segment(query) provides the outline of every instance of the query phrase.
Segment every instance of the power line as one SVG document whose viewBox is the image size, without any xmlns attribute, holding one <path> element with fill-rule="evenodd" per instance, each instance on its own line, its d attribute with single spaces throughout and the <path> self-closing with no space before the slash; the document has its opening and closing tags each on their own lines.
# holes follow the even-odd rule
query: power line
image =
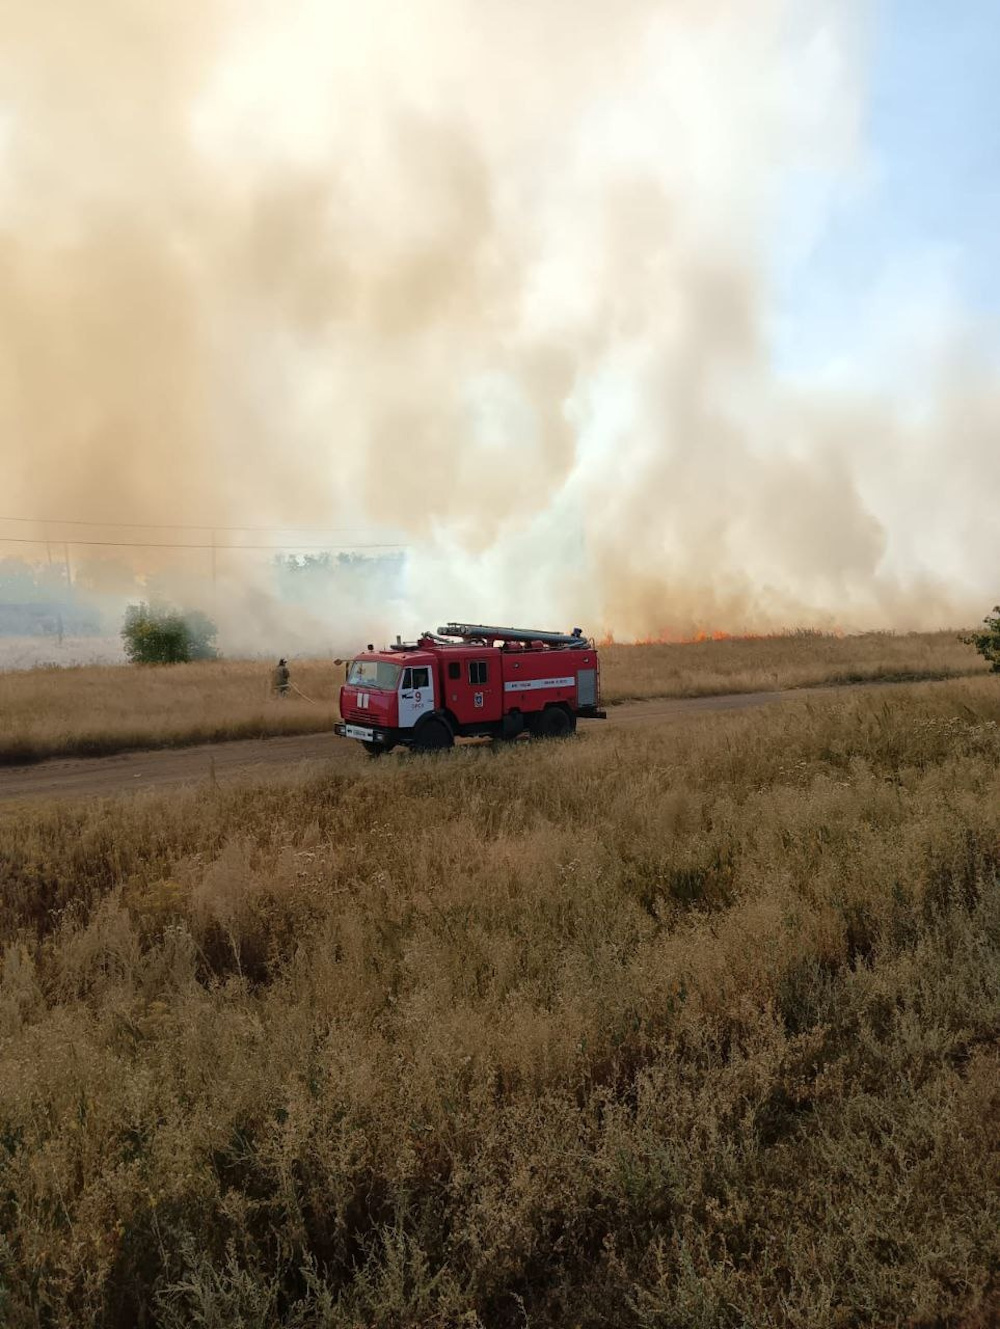
<svg viewBox="0 0 1000 1329">
<path fill-rule="evenodd" d="M 177 530 L 286 533 L 293 532 L 328 533 L 346 535 L 360 532 L 363 528 L 329 528 L 321 525 L 311 526 L 233 526 L 210 523 L 204 524 L 129 522 L 103 522 L 86 520 L 7 516 L 0 516 L 0 522 L 14 522 L 39 525 L 68 525 L 118 529 Z"/>
<path fill-rule="evenodd" d="M 52 543 L 76 546 L 93 546 L 123 548 L 147 548 L 189 550 L 214 550 L 218 552 L 241 550 L 268 550 L 276 552 L 308 550 L 329 551 L 384 549 L 406 550 L 408 545 L 396 543 L 371 543 L 336 545 L 323 544 L 309 545 L 290 542 L 285 545 L 240 544 L 236 545 L 191 543 L 110 541 L 77 539 L 67 539 L 61 536 L 51 541 L 41 538 L 16 537 L 0 536 L 0 543 L 30 543 L 38 545 Z"/>
</svg>

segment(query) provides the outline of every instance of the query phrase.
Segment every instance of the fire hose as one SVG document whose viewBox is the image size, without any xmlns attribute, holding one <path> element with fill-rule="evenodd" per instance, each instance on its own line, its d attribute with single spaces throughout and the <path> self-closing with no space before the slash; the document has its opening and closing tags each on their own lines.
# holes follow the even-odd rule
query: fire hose
<svg viewBox="0 0 1000 1329">
<path fill-rule="evenodd" d="M 300 689 L 290 682 L 289 681 L 288 687 L 295 692 L 304 700 L 312 704 L 320 704 L 320 703 L 302 693 Z"/>
<path fill-rule="evenodd" d="M 321 703 L 307 696 L 294 684 L 288 680 L 287 686 L 305 701 L 311 704 L 317 705 Z M 341 665 L 344 661 L 338 658 L 332 662 L 336 665 Z"/>
</svg>

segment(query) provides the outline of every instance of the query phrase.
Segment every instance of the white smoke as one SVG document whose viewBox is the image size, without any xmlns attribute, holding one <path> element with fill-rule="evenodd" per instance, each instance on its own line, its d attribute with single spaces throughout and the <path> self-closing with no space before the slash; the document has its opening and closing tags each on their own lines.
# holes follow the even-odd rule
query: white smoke
<svg viewBox="0 0 1000 1329">
<path fill-rule="evenodd" d="M 407 584 L 398 599 L 280 608 L 259 561 L 228 559 L 226 644 L 290 633 L 298 644 L 344 632 L 412 630 L 454 616 L 612 629 L 619 635 L 794 626 L 929 626 L 973 619 L 989 595 L 998 544 L 988 515 L 1000 472 L 993 440 L 1000 401 L 994 372 L 965 355 L 963 318 L 922 332 L 920 400 L 904 374 L 862 375 L 840 364 L 819 382 L 791 382 L 775 369 L 774 246 L 807 252 L 837 191 L 864 180 L 865 28 L 861 7 L 827 0 L 537 0 L 529 6 L 485 0 L 217 2 L 189 12 L 152 0 L 99 0 L 85 7 L 6 0 L 12 38 L 0 60 L 3 135 L 0 331 L 12 349 L 0 387 L 0 484 L 11 506 L 116 521 L 220 520 L 402 532 L 410 547 Z M 889 363 L 890 336 L 877 334 L 866 363 Z M 888 328 L 895 335 L 899 305 L 888 286 Z"/>
</svg>

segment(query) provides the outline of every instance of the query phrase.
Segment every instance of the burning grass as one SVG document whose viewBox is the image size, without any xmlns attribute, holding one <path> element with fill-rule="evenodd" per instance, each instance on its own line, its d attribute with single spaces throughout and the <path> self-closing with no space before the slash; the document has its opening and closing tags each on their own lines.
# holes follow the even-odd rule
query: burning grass
<svg viewBox="0 0 1000 1329">
<path fill-rule="evenodd" d="M 270 667 L 257 662 L 227 661 L 164 667 L 93 667 L 0 673 L 0 762 L 22 762 L 62 755 L 102 755 L 137 748 L 176 746 L 231 739 L 327 731 L 337 717 L 336 700 L 344 672 L 330 661 L 293 662 L 292 681 L 311 700 L 276 701 L 269 693 Z M 877 633 L 845 637 L 805 633 L 766 638 L 742 638 L 681 644 L 612 645 L 602 648 L 602 685 L 606 702 L 661 697 L 687 697 L 862 681 L 932 679 L 982 672 L 986 665 L 952 633 L 896 635 Z"/>
<path fill-rule="evenodd" d="M 970 681 L 828 698 L 638 733 L 607 730 L 575 742 L 386 762 L 356 773 L 8 813 L 0 824 L 0 940 L 0 1304 L 8 1324 L 389 1326 L 954 1324 L 996 1304 L 1000 1221 L 1000 692 L 995 680 Z"/>
</svg>

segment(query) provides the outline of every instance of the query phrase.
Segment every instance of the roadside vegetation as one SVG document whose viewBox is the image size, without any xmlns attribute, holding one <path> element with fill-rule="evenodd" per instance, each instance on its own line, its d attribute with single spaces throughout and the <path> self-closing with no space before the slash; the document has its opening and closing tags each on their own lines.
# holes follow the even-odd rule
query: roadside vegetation
<svg viewBox="0 0 1000 1329">
<path fill-rule="evenodd" d="M 1000 1304 L 1000 694 L 993 678 L 791 701 L 780 708 L 496 751 L 478 748 L 249 787 L 217 787 L 98 803 L 10 809 L 0 815 L 0 1320 L 7 1326 L 398 1326 L 722 1326 L 987 1325 Z"/>
<path fill-rule="evenodd" d="M 186 663 L 196 660 L 216 659 L 218 653 L 214 643 L 217 633 L 216 625 L 200 611 L 178 610 L 168 606 L 141 602 L 127 606 L 121 634 L 127 659 L 133 664 L 141 665 Z"/>
<path fill-rule="evenodd" d="M 0 672 L 0 763 L 23 762 L 61 755 L 101 755 L 137 748 L 176 746 L 231 739 L 327 731 L 337 718 L 336 704 L 344 670 L 332 661 L 292 661 L 292 682 L 307 698 L 275 699 L 271 692 L 271 665 L 262 662 L 224 661 L 127 669 L 111 666 Z M 774 637 L 663 645 L 609 645 L 601 649 L 603 696 L 608 705 L 632 699 L 699 696 L 864 681 L 939 679 L 985 672 L 988 666 L 952 633 L 897 635 L 878 633 L 842 637 L 802 632 Z"/>
<path fill-rule="evenodd" d="M 961 637 L 963 643 L 973 646 L 988 664 L 992 673 L 1000 673 L 1000 605 L 994 607 L 991 613 L 984 617 L 981 627 Z"/>
</svg>

